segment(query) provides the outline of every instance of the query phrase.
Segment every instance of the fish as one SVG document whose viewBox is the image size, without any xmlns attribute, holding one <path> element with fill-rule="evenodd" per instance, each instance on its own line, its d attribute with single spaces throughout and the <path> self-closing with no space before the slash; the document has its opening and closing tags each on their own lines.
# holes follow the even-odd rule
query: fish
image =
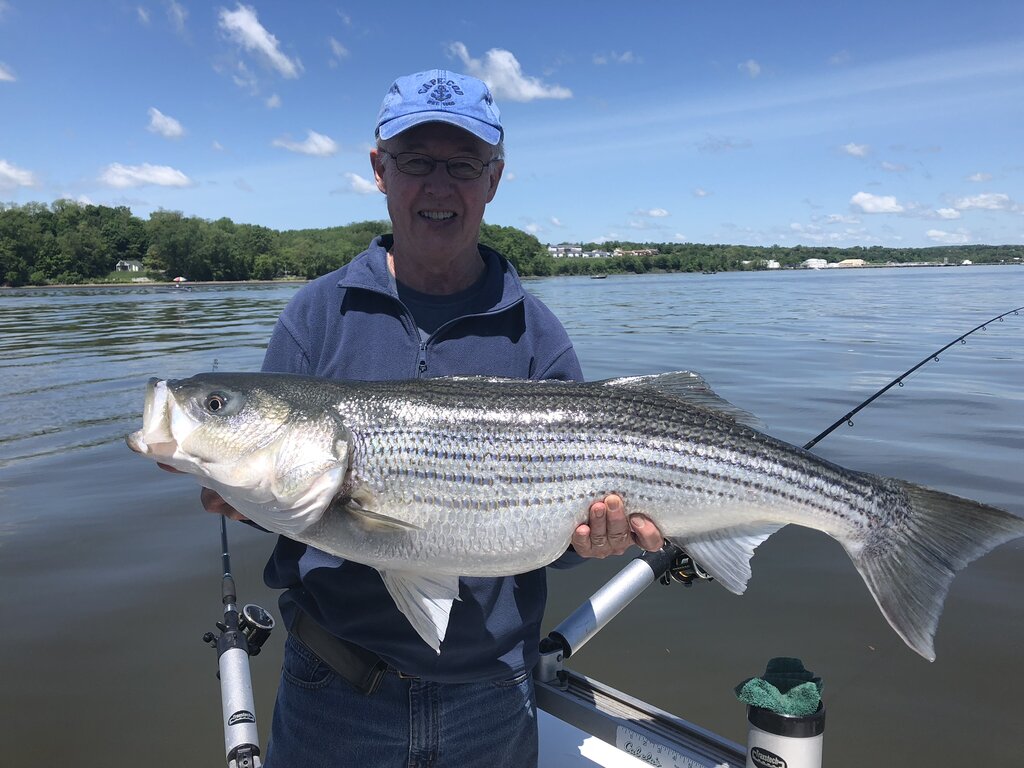
<svg viewBox="0 0 1024 768">
<path fill-rule="evenodd" d="M 260 527 L 377 570 L 395 603 L 424 641 L 440 654 L 460 576 L 501 577 L 541 568 L 562 556 L 593 501 L 614 493 L 622 497 L 628 512 L 647 514 L 664 534 L 729 591 L 742 595 L 751 576 L 750 561 L 756 547 L 785 525 L 794 524 L 825 532 L 842 544 L 885 618 L 909 647 L 928 660 L 935 660 L 934 637 L 946 595 L 957 571 L 995 547 L 1024 535 L 1024 519 L 1001 509 L 908 482 L 847 469 L 762 432 L 756 419 L 718 396 L 698 374 L 682 371 L 593 382 L 529 381 L 481 377 L 455 377 L 401 381 L 337 381 L 286 374 L 218 372 L 148 383 L 141 429 L 125 437 L 129 447 L 138 454 L 192 475 Z"/>
</svg>

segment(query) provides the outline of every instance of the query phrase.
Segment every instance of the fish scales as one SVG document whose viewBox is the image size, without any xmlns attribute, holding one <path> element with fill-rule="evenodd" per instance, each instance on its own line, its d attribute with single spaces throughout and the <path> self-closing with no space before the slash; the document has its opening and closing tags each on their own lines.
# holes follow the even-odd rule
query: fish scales
<svg viewBox="0 0 1024 768">
<path fill-rule="evenodd" d="M 747 585 L 754 548 L 790 522 L 826 532 L 842 544 L 890 624 L 915 651 L 933 660 L 933 639 L 944 598 L 957 571 L 999 544 L 1024 534 L 1024 520 L 1005 511 L 898 480 L 848 470 L 760 432 L 694 374 L 679 372 L 591 383 L 535 382 L 466 378 L 388 382 L 335 382 L 277 374 L 202 374 L 191 379 L 149 382 L 142 429 L 126 438 L 135 452 L 193 475 L 245 515 L 270 530 L 377 569 L 396 604 L 428 644 L 439 652 L 460 576 L 505 576 L 544 566 L 562 555 L 593 501 L 613 492 L 622 495 L 629 512 L 646 514 L 726 588 L 740 594 Z"/>
<path fill-rule="evenodd" d="M 436 524 L 401 541 L 385 535 L 374 559 L 421 558 L 464 575 L 503 575 L 534 566 L 550 552 L 523 560 L 516 556 L 527 546 L 533 556 L 537 540 L 550 536 L 552 516 L 564 518 L 568 506 L 573 526 L 584 521 L 590 500 L 612 491 L 623 495 L 631 511 L 647 513 L 672 537 L 701 530 L 695 508 L 713 511 L 708 527 L 721 525 L 726 507 L 740 503 L 773 511 L 770 520 L 778 517 L 780 504 L 825 516 L 863 497 L 864 482 L 837 466 L 824 481 L 807 472 L 807 460 L 785 453 L 794 449 L 771 439 L 755 440 L 755 431 L 732 423 L 717 431 L 708 430 L 709 421 L 723 421 L 703 410 L 680 411 L 677 404 L 651 394 L 626 391 L 607 393 L 608 387 L 586 385 L 535 396 L 529 385 L 506 388 L 497 399 L 493 386 L 459 386 L 443 381 L 388 386 L 393 401 L 382 409 L 378 402 L 361 415 L 350 402 L 344 405 L 356 443 L 352 458 L 354 484 L 375 488 L 375 508 L 400 511 L 404 520 L 419 525 L 430 519 Z M 519 536 L 508 536 L 508 509 L 517 510 Z M 684 521 L 667 519 L 668 509 L 691 510 Z M 763 478 L 777 475 L 787 482 L 764 482 Z M 563 550 L 569 541 L 563 532 L 558 544 Z"/>
</svg>

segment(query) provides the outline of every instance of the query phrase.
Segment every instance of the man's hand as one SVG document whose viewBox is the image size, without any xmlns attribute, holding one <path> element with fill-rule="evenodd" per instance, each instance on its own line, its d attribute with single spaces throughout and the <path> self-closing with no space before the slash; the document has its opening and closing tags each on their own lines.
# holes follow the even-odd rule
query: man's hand
<svg viewBox="0 0 1024 768">
<path fill-rule="evenodd" d="M 238 521 L 247 521 L 248 519 L 229 504 L 215 491 L 203 486 L 200 496 L 200 500 L 205 510 L 212 513 L 224 515 L 230 519 Z M 166 464 L 157 463 L 161 469 L 174 473 L 181 473 L 180 471 Z"/>
<path fill-rule="evenodd" d="M 224 515 L 230 519 L 238 521 L 247 521 L 248 519 L 229 504 L 215 491 L 203 487 L 201 491 L 200 500 L 205 510 L 212 513 Z"/>
<path fill-rule="evenodd" d="M 579 525 L 572 536 L 572 548 L 581 556 L 587 558 L 603 558 L 624 553 L 633 543 L 648 551 L 656 551 L 662 547 L 664 540 L 661 532 L 649 518 L 638 514 L 627 517 L 622 499 L 618 495 L 610 494 L 604 500 L 595 502 L 590 506 L 588 523 Z"/>
</svg>

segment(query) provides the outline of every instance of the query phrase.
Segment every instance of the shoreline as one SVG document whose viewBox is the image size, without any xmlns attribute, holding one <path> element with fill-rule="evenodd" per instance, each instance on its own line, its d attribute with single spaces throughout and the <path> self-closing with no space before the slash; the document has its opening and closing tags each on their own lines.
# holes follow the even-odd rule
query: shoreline
<svg viewBox="0 0 1024 768">
<path fill-rule="evenodd" d="M 176 283 L 172 281 L 150 281 L 134 283 L 111 282 L 31 285 L 14 287 L 10 286 L 0 286 L 0 293 L 6 291 L 93 288 L 116 288 L 123 289 L 159 287 L 171 289 L 185 289 L 197 286 L 235 286 L 303 284 L 311 281 L 305 278 L 284 278 L 271 280 L 205 281 L 188 281 L 184 283 Z M 1023 262 L 961 264 L 925 262 L 898 263 L 851 265 L 838 266 L 832 265 L 820 268 L 789 267 L 749 270 L 720 270 L 709 274 L 724 274 L 733 272 L 756 273 L 843 271 L 853 271 L 865 269 L 899 268 L 1000 267 L 1017 267 L 1024 266 Z M 682 274 L 705 275 L 710 273 L 684 270 L 674 271 L 651 269 L 643 273 L 625 271 L 601 273 L 610 276 L 646 274 Z M 579 274 L 549 275 L 521 275 L 522 280 L 557 277 L 590 277 L 592 273 L 584 272 Z"/>
</svg>

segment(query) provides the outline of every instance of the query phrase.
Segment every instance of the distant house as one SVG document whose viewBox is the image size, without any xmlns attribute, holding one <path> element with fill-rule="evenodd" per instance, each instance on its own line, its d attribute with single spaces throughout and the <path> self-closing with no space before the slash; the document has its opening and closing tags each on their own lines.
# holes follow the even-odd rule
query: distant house
<svg viewBox="0 0 1024 768">
<path fill-rule="evenodd" d="M 115 269 L 119 272 L 141 272 L 143 269 L 143 265 L 141 261 L 135 260 L 121 260 L 117 262 Z"/>
<path fill-rule="evenodd" d="M 801 262 L 801 267 L 811 269 L 822 269 L 827 266 L 827 262 L 825 259 L 817 258 L 811 258 Z"/>
<path fill-rule="evenodd" d="M 548 246 L 548 254 L 555 258 L 579 258 L 584 256 L 582 246 L 566 243 L 562 243 L 554 246 Z"/>
<path fill-rule="evenodd" d="M 867 265 L 864 259 L 854 258 L 849 259 L 845 259 L 838 262 L 837 266 L 842 267 L 863 267 Z"/>
</svg>

